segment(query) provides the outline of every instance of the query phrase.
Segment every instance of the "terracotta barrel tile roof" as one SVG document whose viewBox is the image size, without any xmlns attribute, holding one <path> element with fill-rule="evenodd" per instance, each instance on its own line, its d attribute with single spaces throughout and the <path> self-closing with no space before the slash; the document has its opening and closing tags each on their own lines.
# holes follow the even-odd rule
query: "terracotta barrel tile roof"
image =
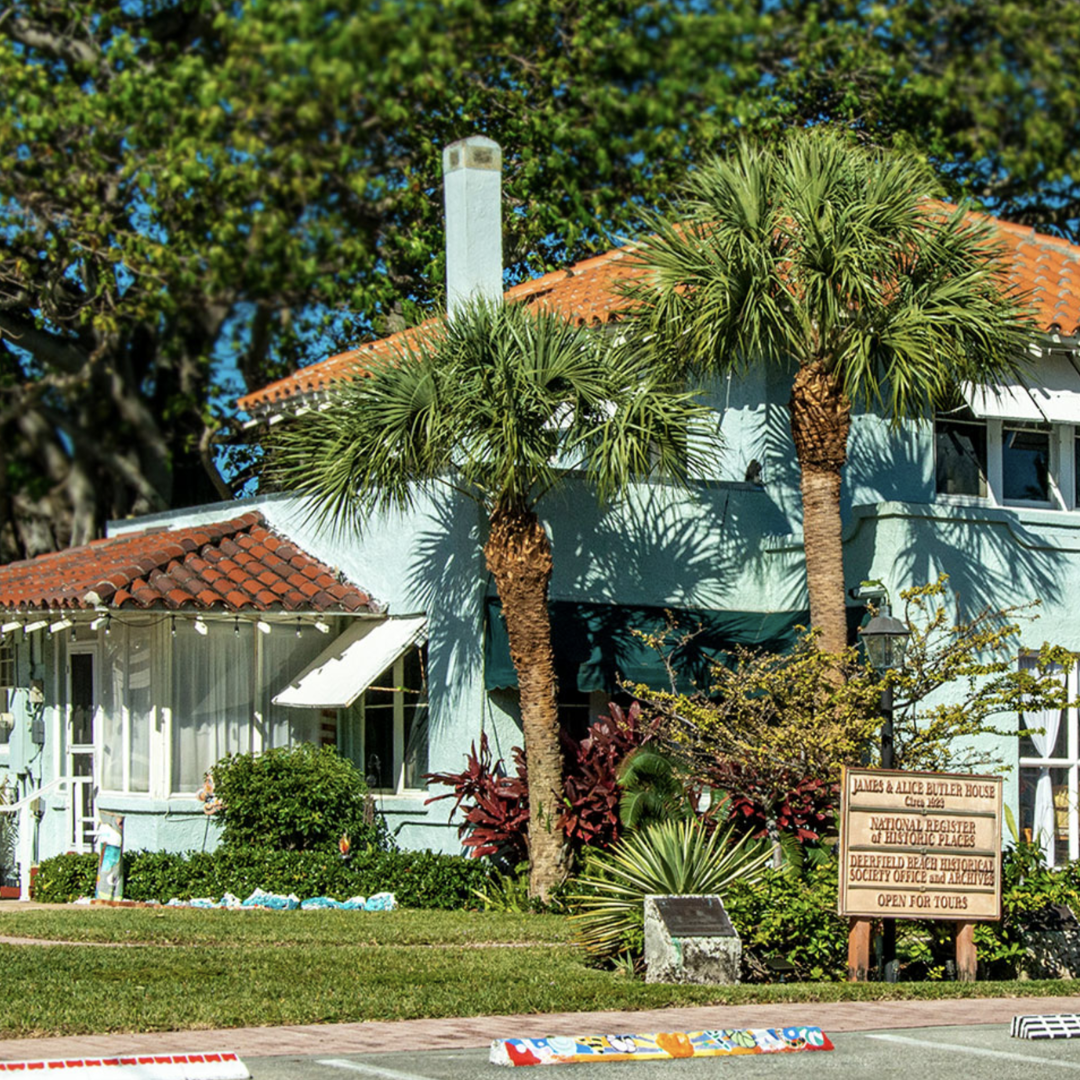
<svg viewBox="0 0 1080 1080">
<path fill-rule="evenodd" d="M 1036 233 L 1033 228 L 993 219 L 1012 263 L 1011 281 L 1021 291 L 1032 292 L 1042 329 L 1055 329 L 1067 335 L 1080 334 L 1080 248 L 1064 240 Z M 607 323 L 628 307 L 618 287 L 644 272 L 632 257 L 633 248 L 621 248 L 516 286 L 506 292 L 505 300 L 546 306 L 581 324 Z M 327 391 L 338 383 L 371 373 L 400 352 L 430 322 L 333 356 L 240 398 L 238 408 L 251 412 L 272 411 L 281 403 Z"/>
<path fill-rule="evenodd" d="M 370 610 L 371 596 L 349 583 L 340 581 L 335 571 L 271 532 L 259 513 L 248 513 L 229 521 L 169 531 L 158 528 L 119 536 L 0 567 L 0 609 L 37 610 L 113 608 L 179 610 L 356 612 Z"/>
</svg>

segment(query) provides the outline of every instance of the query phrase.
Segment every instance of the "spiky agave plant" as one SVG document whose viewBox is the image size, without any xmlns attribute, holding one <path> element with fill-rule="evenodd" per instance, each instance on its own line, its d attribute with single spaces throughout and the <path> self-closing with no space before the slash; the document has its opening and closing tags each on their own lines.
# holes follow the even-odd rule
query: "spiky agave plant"
<svg viewBox="0 0 1080 1080">
<path fill-rule="evenodd" d="M 593 954 L 604 956 L 622 951 L 624 940 L 643 926 L 644 897 L 651 894 L 664 895 L 724 894 L 735 881 L 755 881 L 771 858 L 771 849 L 746 835 L 736 839 L 733 826 L 710 833 L 697 818 L 656 823 L 626 835 L 608 852 L 591 856 L 578 882 L 583 892 L 571 898 L 580 909 L 571 919 L 577 923 L 577 941 Z"/>
</svg>

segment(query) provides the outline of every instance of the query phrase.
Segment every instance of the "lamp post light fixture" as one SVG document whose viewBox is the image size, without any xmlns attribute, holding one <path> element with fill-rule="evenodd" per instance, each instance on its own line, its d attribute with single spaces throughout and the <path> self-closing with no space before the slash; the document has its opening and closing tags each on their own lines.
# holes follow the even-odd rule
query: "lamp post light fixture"
<svg viewBox="0 0 1080 1080">
<path fill-rule="evenodd" d="M 884 676 L 890 671 L 902 669 L 910 632 L 906 625 L 892 616 L 889 604 L 884 602 L 880 609 L 860 631 L 869 661 L 878 673 Z M 880 708 L 883 721 L 881 731 L 881 766 L 885 769 L 892 769 L 894 765 L 893 716 L 893 695 L 891 682 L 886 679 L 882 688 Z"/>
</svg>

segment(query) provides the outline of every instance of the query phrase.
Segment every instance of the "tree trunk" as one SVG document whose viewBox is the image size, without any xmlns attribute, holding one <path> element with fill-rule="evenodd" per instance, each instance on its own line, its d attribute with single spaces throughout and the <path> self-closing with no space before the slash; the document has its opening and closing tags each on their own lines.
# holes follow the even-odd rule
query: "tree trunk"
<svg viewBox="0 0 1080 1080">
<path fill-rule="evenodd" d="M 489 537 L 484 548 L 487 566 L 494 577 L 508 631 L 510 653 L 518 678 L 521 717 L 528 771 L 530 819 L 529 823 L 530 895 L 546 900 L 551 890 L 563 877 L 563 836 L 558 821 L 562 806 L 563 763 L 557 711 L 555 669 L 547 602 L 552 566 L 549 537 L 533 512 L 521 510 L 496 510 L 491 516 Z"/>
<path fill-rule="evenodd" d="M 818 361 L 800 368 L 796 375 L 790 404 L 792 432 L 801 473 L 804 543 L 811 626 L 820 632 L 819 645 L 822 650 L 836 654 L 847 645 L 846 594 L 841 536 L 840 491 L 850 423 L 850 403 L 834 377 Z"/>
</svg>

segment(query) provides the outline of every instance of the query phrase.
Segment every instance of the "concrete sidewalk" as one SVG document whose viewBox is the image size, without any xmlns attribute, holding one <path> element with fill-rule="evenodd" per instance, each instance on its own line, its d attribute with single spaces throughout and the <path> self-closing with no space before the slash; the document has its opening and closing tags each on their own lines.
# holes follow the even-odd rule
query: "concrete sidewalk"
<svg viewBox="0 0 1080 1080">
<path fill-rule="evenodd" d="M 872 1030 L 982 1024 L 1008 1024 L 1014 1015 L 1040 1013 L 1080 1013 L 1080 995 L 1071 997 L 978 999 L 676 1008 L 650 1011 L 493 1016 L 456 1019 L 396 1021 L 140 1034 L 95 1035 L 59 1038 L 0 1040 L 0 1061 L 229 1050 L 249 1057 L 360 1054 L 404 1049 L 417 1050 L 480 1048 L 499 1037 L 680 1031 L 728 1028 L 817 1025 L 827 1033 Z"/>
</svg>

